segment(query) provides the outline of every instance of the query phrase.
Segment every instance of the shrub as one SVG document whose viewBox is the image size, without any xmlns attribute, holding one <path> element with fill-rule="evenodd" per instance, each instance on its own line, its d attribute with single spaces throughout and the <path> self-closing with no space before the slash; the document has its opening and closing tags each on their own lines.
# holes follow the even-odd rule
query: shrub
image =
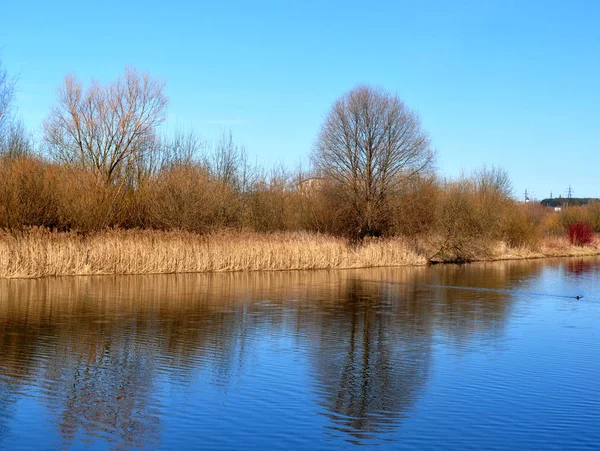
<svg viewBox="0 0 600 451">
<path fill-rule="evenodd" d="M 593 231 L 591 227 L 586 223 L 580 221 L 569 226 L 568 231 L 569 240 L 571 244 L 579 246 L 583 246 L 589 244 L 593 241 Z"/>
<path fill-rule="evenodd" d="M 15 230 L 33 226 L 42 226 L 55 227 L 57 219 L 57 205 L 54 191 L 55 175 L 51 167 L 38 158 L 24 157 L 13 159 L 5 157 L 0 159 L 0 227 Z"/>
<path fill-rule="evenodd" d="M 150 183 L 147 188 L 146 201 L 149 205 L 145 208 L 150 216 L 151 223 L 155 228 L 171 230 L 176 229 L 202 233 L 220 229 L 233 228 L 237 225 L 240 213 L 239 200 L 233 190 L 224 183 L 212 178 L 206 169 L 200 165 L 187 165 L 162 171 L 158 177 Z"/>
<path fill-rule="evenodd" d="M 563 236 L 566 229 L 563 226 L 562 219 L 559 213 L 552 211 L 543 218 L 540 227 L 540 231 L 543 236 Z"/>
<path fill-rule="evenodd" d="M 596 233 L 600 232 L 600 202 L 596 201 L 586 206 L 588 223 Z"/>
<path fill-rule="evenodd" d="M 573 224 L 581 222 L 588 223 L 587 218 L 586 212 L 586 208 L 581 206 L 570 206 L 566 208 L 563 208 L 560 214 L 560 221 L 562 225 L 563 229 L 568 231 Z"/>
<path fill-rule="evenodd" d="M 434 245 L 435 251 L 429 259 L 434 261 L 453 262 L 466 262 L 485 257 L 491 253 L 491 243 L 500 238 L 499 227 L 503 206 L 502 198 L 479 191 L 473 181 L 468 179 L 463 179 L 446 184 L 439 199 L 436 215 L 436 239 Z"/>
<path fill-rule="evenodd" d="M 428 233 L 432 230 L 435 225 L 436 217 L 436 210 L 441 194 L 441 189 L 436 179 L 432 177 L 425 178 L 418 177 L 403 186 L 400 195 L 395 196 L 391 201 L 393 212 L 393 218 L 390 232 L 395 235 L 401 235 L 409 237 L 414 237 Z"/>
<path fill-rule="evenodd" d="M 503 238 L 510 247 L 515 248 L 526 247 L 530 249 L 537 249 L 539 242 L 539 229 L 541 221 L 540 215 L 544 213 L 534 205 L 521 204 L 511 203 L 506 209 L 502 223 Z"/>
</svg>

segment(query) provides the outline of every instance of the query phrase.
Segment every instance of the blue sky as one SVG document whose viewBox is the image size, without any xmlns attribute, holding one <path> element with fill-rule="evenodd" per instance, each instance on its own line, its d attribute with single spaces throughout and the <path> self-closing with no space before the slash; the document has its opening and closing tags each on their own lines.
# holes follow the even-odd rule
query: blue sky
<svg viewBox="0 0 600 451">
<path fill-rule="evenodd" d="M 3 0 L 0 9 L 0 55 L 8 72 L 19 76 L 17 103 L 20 115 L 31 129 L 37 130 L 55 99 L 55 91 L 66 73 L 74 73 L 86 81 L 93 77 L 108 81 L 119 75 L 128 64 L 166 81 L 170 104 L 169 127 L 193 128 L 207 139 L 213 139 L 224 129 L 231 129 L 236 140 L 245 145 L 251 157 L 262 163 L 280 162 L 288 166 L 308 165 L 308 157 L 320 124 L 334 99 L 361 82 L 379 85 L 399 95 L 409 107 L 417 111 L 437 150 L 439 174 L 451 177 L 487 164 L 501 166 L 510 173 L 517 196 L 527 189 L 539 198 L 565 193 L 570 183 L 576 196 L 600 196 L 600 1 L 431 1 L 413 2 L 391 1 L 218 1 L 96 1 L 18 2 Z"/>
</svg>

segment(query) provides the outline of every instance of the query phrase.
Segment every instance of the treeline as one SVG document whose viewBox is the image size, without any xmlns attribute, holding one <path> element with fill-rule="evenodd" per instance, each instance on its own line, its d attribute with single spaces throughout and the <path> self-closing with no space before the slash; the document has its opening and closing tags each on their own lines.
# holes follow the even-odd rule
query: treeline
<svg viewBox="0 0 600 451">
<path fill-rule="evenodd" d="M 599 202 L 600 199 L 596 198 L 566 198 L 561 197 L 557 198 L 551 198 L 543 199 L 540 203 L 547 207 L 552 207 L 575 206 L 582 206 L 590 204 L 595 202 Z"/>
<path fill-rule="evenodd" d="M 202 234 L 220 231 L 291 232 L 304 231 L 343 237 L 355 245 L 367 239 L 401 236 L 412 242 L 413 250 L 433 261 L 466 261 L 487 256 L 500 240 L 512 248 L 527 247 L 535 249 L 544 235 L 564 235 L 571 224 L 584 220 L 600 232 L 600 203 L 574 208 L 557 213 L 538 204 L 519 204 L 512 199 L 510 181 L 503 169 L 484 168 L 455 180 L 440 180 L 433 168 L 435 155 L 415 113 L 408 109 L 395 95 L 366 86 L 358 86 L 334 103 L 320 131 L 311 157 L 315 167 L 306 172 L 275 168 L 266 169 L 249 164 L 244 148 L 236 143 L 228 132 L 210 146 L 193 133 L 180 132 L 161 138 L 158 126 L 165 120 L 167 104 L 163 84 L 132 69 L 107 86 L 94 81 L 86 90 L 74 77 L 67 77 L 58 91 L 58 101 L 44 122 L 41 142 L 35 144 L 22 125 L 15 120 L 11 104 L 14 84 L 0 68 L 0 151 L 0 228 L 14 232 L 34 227 L 87 234 L 113 228 L 122 229 L 182 230 Z"/>
</svg>

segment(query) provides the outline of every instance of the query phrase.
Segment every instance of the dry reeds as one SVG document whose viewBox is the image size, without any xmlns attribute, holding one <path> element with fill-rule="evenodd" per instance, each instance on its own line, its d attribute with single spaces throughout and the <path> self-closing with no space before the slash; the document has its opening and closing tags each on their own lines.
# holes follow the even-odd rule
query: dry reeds
<svg viewBox="0 0 600 451">
<path fill-rule="evenodd" d="M 499 242 L 493 247 L 490 256 L 478 260 L 507 260 L 530 259 L 554 257 L 574 257 L 595 256 L 600 254 L 600 240 L 596 239 L 584 246 L 578 246 L 570 243 L 568 237 L 562 236 L 547 236 L 540 239 L 539 244 L 532 248 L 528 246 L 514 247 L 505 242 Z"/>
<path fill-rule="evenodd" d="M 114 230 L 84 235 L 70 232 L 64 233 L 50 232 L 41 228 L 17 233 L 1 233 L 0 238 L 0 278 L 26 278 L 51 276 L 110 274 L 143 274 L 233 271 L 349 268 L 383 266 L 422 265 L 426 263 L 424 256 L 417 255 L 406 241 L 401 239 L 371 240 L 358 247 L 351 246 L 343 239 L 308 233 L 285 233 L 267 234 L 245 233 L 219 233 L 203 235 L 186 232 L 137 231 Z"/>
</svg>

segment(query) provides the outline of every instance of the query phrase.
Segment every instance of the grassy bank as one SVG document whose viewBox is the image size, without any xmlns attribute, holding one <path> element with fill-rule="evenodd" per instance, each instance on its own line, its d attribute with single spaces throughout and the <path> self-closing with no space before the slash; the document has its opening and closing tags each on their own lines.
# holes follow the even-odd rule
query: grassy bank
<svg viewBox="0 0 600 451">
<path fill-rule="evenodd" d="M 53 276 L 119 274 L 146 274 L 239 271 L 353 268 L 385 266 L 414 266 L 427 264 L 427 246 L 399 238 L 367 241 L 359 246 L 351 246 L 342 238 L 306 233 L 281 233 L 269 234 L 247 233 L 221 233 L 202 235 L 187 232 L 129 231 L 114 230 L 89 234 L 57 233 L 41 229 L 35 229 L 24 232 L 0 234 L 0 278 L 30 278 Z M 526 248 L 511 248 L 500 242 L 491 251 L 473 260 L 488 260 L 593 255 L 600 254 L 598 239 L 592 245 L 581 247 L 570 245 L 566 238 L 546 238 L 536 251 Z"/>
<path fill-rule="evenodd" d="M 595 256 L 600 255 L 600 242 L 597 238 L 591 244 L 583 246 L 572 245 L 567 237 L 546 237 L 540 239 L 540 243 L 534 250 L 526 247 L 514 248 L 509 247 L 503 242 L 497 243 L 491 255 L 478 260 L 511 260 L 540 258 L 557 257 L 574 257 Z"/>
</svg>

